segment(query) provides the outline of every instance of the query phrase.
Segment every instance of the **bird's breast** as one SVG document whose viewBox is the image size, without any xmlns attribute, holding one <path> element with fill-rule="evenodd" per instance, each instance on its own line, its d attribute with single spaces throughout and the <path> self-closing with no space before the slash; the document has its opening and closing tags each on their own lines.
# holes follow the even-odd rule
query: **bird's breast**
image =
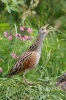
<svg viewBox="0 0 66 100">
<path fill-rule="evenodd" d="M 31 52 L 31 55 L 27 57 L 29 58 L 26 58 L 23 62 L 23 66 L 22 70 L 30 69 L 34 67 L 38 64 L 40 57 L 40 55 L 39 54 L 35 52 Z"/>
<path fill-rule="evenodd" d="M 36 53 L 38 52 L 33 52 L 31 58 L 30 64 L 29 65 L 31 68 L 36 66 L 38 63 L 40 58 L 40 54 Z"/>
<path fill-rule="evenodd" d="M 36 66 L 38 64 L 40 57 L 40 53 L 36 53 Z"/>
</svg>

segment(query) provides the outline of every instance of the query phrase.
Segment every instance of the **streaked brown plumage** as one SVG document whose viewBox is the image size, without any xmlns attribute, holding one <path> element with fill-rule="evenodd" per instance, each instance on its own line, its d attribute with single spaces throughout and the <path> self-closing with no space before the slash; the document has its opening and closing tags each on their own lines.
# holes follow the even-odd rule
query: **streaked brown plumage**
<svg viewBox="0 0 66 100">
<path fill-rule="evenodd" d="M 60 75 L 57 79 L 57 87 L 62 90 L 66 91 L 66 72 L 64 72 L 64 73 Z"/>
<path fill-rule="evenodd" d="M 45 25 L 47 26 L 43 26 L 42 29 L 41 27 L 38 33 L 37 37 L 33 44 L 30 46 L 28 50 L 27 50 L 22 54 L 20 56 L 11 69 L 8 73 L 7 76 L 11 76 L 19 73 L 22 73 L 22 77 L 24 81 L 28 84 L 32 84 L 32 82 L 28 82 L 25 78 L 24 76 L 24 72 L 28 69 L 30 69 L 37 65 L 39 61 L 41 52 L 41 48 L 44 37 L 46 36 L 49 31 L 50 30 L 46 30 L 46 27 L 49 25 Z"/>
<path fill-rule="evenodd" d="M 58 86 L 59 89 L 66 91 L 66 81 L 64 82 L 63 82 L 60 84 Z"/>
</svg>

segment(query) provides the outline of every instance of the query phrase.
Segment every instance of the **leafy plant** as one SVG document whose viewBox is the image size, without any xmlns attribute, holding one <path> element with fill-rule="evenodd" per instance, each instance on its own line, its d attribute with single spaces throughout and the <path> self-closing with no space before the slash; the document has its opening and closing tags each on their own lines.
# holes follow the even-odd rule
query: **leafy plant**
<svg viewBox="0 0 66 100">
<path fill-rule="evenodd" d="M 59 75 L 63 72 L 66 71 L 66 29 L 66 6 L 66 1 L 64 0 L 55 0 L 32 0 L 1 0 L 0 3 L 0 100 L 42 100 L 65 100 L 66 98 L 66 94 L 64 91 L 60 90 L 56 87 L 56 80 Z M 26 73 L 25 74 L 28 79 L 34 81 L 39 82 L 41 82 L 34 85 L 29 86 L 23 83 L 19 74 L 10 78 L 5 78 L 7 72 L 14 63 L 19 55 L 29 47 L 33 42 L 38 32 L 38 30 L 39 28 L 48 23 L 49 23 L 49 29 L 51 29 L 53 31 L 48 34 L 43 43 L 41 57 L 38 65 L 32 70 Z M 31 29 L 30 31 L 31 28 L 33 31 L 34 32 L 30 33 Z M 25 29 L 26 26 L 27 28 L 27 30 L 23 30 Z M 33 37 L 33 38 L 31 37 L 32 35 Z M 28 33 L 29 31 L 29 35 Z"/>
</svg>

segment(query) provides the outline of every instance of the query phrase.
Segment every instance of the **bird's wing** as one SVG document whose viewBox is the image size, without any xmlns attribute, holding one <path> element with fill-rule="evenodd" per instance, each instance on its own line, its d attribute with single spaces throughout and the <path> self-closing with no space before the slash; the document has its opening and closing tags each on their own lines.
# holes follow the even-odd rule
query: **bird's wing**
<svg viewBox="0 0 66 100">
<path fill-rule="evenodd" d="M 28 51 L 24 52 L 16 62 L 8 73 L 7 76 L 10 76 L 26 70 L 26 69 L 29 69 L 31 66 L 33 67 L 34 66 L 34 63 L 36 61 L 36 55 L 35 55 L 35 52 L 28 52 Z M 32 63 L 33 63 L 33 64 Z M 31 64 L 32 64 L 32 65 Z"/>
</svg>

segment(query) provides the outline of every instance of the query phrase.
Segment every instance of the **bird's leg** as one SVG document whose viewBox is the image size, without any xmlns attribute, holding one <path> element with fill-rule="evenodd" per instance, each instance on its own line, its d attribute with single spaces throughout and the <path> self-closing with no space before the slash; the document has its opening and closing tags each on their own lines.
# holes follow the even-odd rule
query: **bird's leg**
<svg viewBox="0 0 66 100">
<path fill-rule="evenodd" d="M 22 74 L 22 78 L 25 83 L 27 83 L 27 79 L 25 77 L 23 72 Z"/>
<path fill-rule="evenodd" d="M 22 78 L 25 83 L 31 85 L 36 83 L 38 82 L 31 82 L 27 81 L 27 80 L 24 75 L 24 73 L 22 73 Z"/>
</svg>

